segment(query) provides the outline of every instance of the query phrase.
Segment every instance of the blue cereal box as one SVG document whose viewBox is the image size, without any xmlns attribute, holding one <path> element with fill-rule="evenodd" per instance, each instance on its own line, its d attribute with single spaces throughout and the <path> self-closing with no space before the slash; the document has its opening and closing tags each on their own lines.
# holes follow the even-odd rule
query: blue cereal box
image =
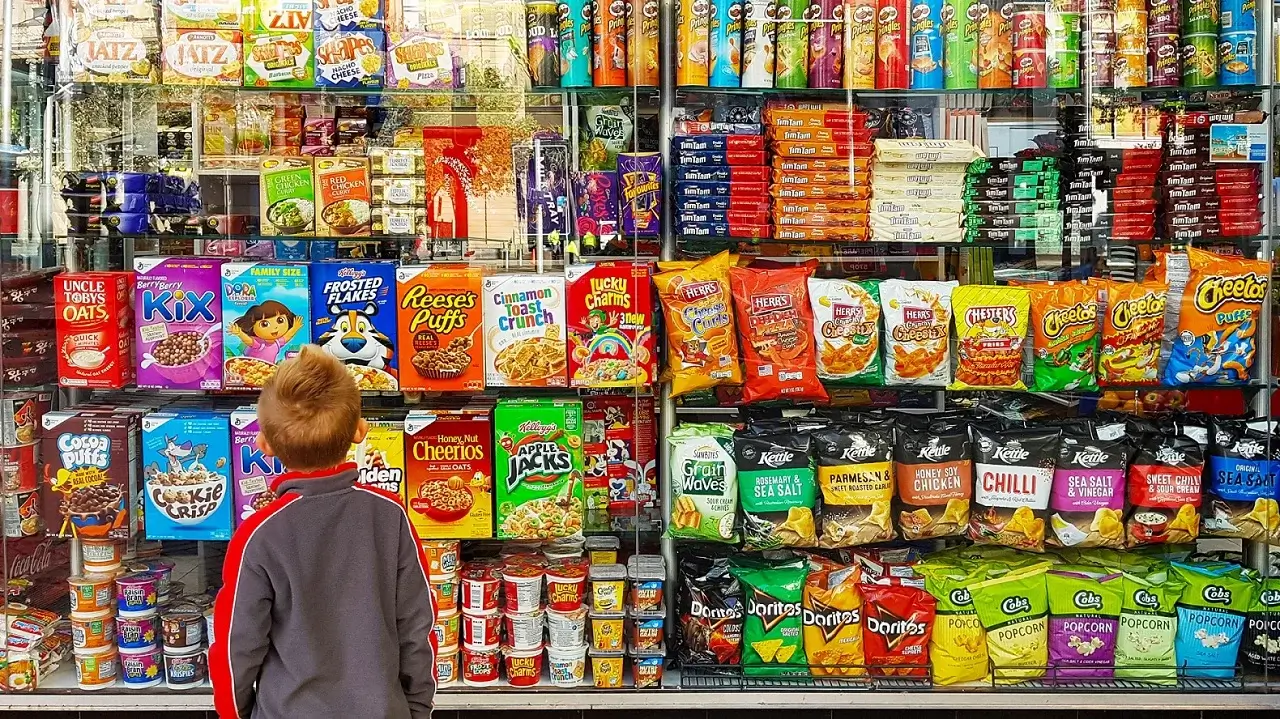
<svg viewBox="0 0 1280 719">
<path fill-rule="evenodd" d="M 320 87 L 340 87 L 347 88 L 364 87 L 379 88 L 383 86 L 385 74 L 385 36 L 381 31 L 355 30 L 351 31 L 318 31 L 315 38 L 316 64 L 316 84 Z"/>
<path fill-rule="evenodd" d="M 325 262 L 311 264 L 311 288 L 314 342 L 346 364 L 361 391 L 395 390 L 399 388 L 398 365 L 395 350 L 397 336 L 395 265 L 389 262 Z"/>
<path fill-rule="evenodd" d="M 156 412 L 142 418 L 142 444 L 145 505 L 145 526 L 147 538 L 154 540 L 228 540 L 232 529 L 230 420 L 226 413 L 196 410 L 184 410 L 176 412 Z"/>
<path fill-rule="evenodd" d="M 310 343 L 310 307 L 307 265 L 270 263 L 225 263 L 221 273 L 221 296 L 223 317 L 224 389 L 259 389 L 271 377 L 279 363 L 299 353 L 303 345 Z"/>
</svg>

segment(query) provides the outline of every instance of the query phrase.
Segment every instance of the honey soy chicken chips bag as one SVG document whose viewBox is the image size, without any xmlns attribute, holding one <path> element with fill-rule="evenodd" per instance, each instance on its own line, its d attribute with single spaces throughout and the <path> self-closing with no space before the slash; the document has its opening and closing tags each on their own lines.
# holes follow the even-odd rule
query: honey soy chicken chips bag
<svg viewBox="0 0 1280 719">
<path fill-rule="evenodd" d="M 1103 320 L 1098 369 L 1099 382 L 1103 384 L 1138 385 L 1159 383 L 1159 359 L 1165 319 L 1168 286 L 1162 282 L 1124 282 L 1112 281 L 1105 284 L 1107 295 L 1106 310 Z"/>
<path fill-rule="evenodd" d="M 973 467 L 967 426 L 957 422 L 940 420 L 916 427 L 909 423 L 900 426 L 893 450 L 893 471 L 897 484 L 896 518 L 904 539 L 912 540 L 963 534 L 968 529 L 970 505 L 973 487 Z"/>
<path fill-rule="evenodd" d="M 1095 366 L 1099 337 L 1098 311 L 1099 307 L 1097 286 L 1083 282 L 1041 283 L 1029 286 L 1034 357 L 1034 392 L 1054 392 L 1071 390 L 1086 391 L 1096 390 Z"/>
<path fill-rule="evenodd" d="M 809 304 L 807 282 L 814 270 L 809 265 L 777 269 L 730 268 L 729 273 L 746 370 L 743 402 L 784 399 L 795 401 L 828 401 L 828 395 L 818 378 L 814 348 L 813 317 Z"/>
<path fill-rule="evenodd" d="M 826 548 L 848 547 L 894 539 L 896 535 L 892 524 L 890 507 L 894 491 L 891 452 L 895 433 L 890 425 L 836 427 L 816 432 L 813 436 L 817 465 L 818 481 L 824 505 L 821 513 L 819 546 Z"/>
<path fill-rule="evenodd" d="M 856 281 L 837 279 L 822 279 L 810 277 L 807 282 L 810 302 L 814 317 L 814 329 L 817 345 L 817 369 L 820 380 L 836 384 L 875 385 L 884 384 L 880 358 L 880 317 L 879 280 Z"/>
<path fill-rule="evenodd" d="M 885 383 L 889 385 L 944 386 L 950 382 L 949 329 L 951 321 L 951 295 L 959 283 L 952 281 L 944 282 L 887 280 L 880 284 L 880 294 L 884 318 L 885 340 Z"/>
<path fill-rule="evenodd" d="M 742 377 L 728 276 L 731 259 L 727 250 L 688 268 L 675 269 L 654 275 L 654 279 L 665 315 L 672 397 L 724 384 L 737 385 L 742 383 Z"/>
<path fill-rule="evenodd" d="M 1023 345 L 1027 334 L 1030 297 L 1025 288 L 966 285 L 957 288 L 952 295 L 952 304 L 955 321 L 957 343 L 955 377 L 949 390 L 984 389 L 1026 390 L 1022 379 Z"/>
<path fill-rule="evenodd" d="M 1271 267 L 1268 261 L 1225 257 L 1188 247 L 1187 260 L 1190 266 L 1190 275 L 1181 296 L 1177 322 L 1163 375 L 1164 383 L 1170 385 L 1229 385 L 1248 382 L 1257 348 L 1256 335 L 1262 304 L 1268 296 Z"/>
<path fill-rule="evenodd" d="M 810 569 L 805 584 L 802 603 L 804 645 L 811 672 L 814 676 L 861 676 L 865 675 L 862 612 L 863 601 L 859 586 L 861 572 L 857 566 L 842 566 L 824 558 L 815 556 L 810 559 Z"/>
</svg>

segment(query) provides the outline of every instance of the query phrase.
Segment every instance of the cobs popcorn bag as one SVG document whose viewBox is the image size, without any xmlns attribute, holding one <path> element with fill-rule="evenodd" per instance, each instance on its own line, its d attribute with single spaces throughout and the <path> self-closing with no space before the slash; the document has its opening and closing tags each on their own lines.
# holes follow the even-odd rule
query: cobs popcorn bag
<svg viewBox="0 0 1280 719">
<path fill-rule="evenodd" d="M 1176 682 L 1176 668 L 1175 643 L 1177 631 L 1177 612 L 1176 605 L 1185 582 L 1165 565 L 1150 572 L 1132 573 L 1126 571 L 1122 578 L 1122 600 L 1115 645 L 1115 678 L 1136 680 L 1160 684 L 1172 684 Z"/>
<path fill-rule="evenodd" d="M 724 424 L 690 424 L 679 425 L 668 438 L 672 500 L 672 516 L 667 532 L 669 537 L 735 543 L 739 540 L 735 525 L 738 503 L 738 483 L 734 449 L 733 428 Z"/>
<path fill-rule="evenodd" d="M 1130 452 L 1129 446 L 1123 438 L 1106 440 L 1096 439 L 1088 430 L 1064 429 L 1059 448 L 1049 502 L 1051 531 L 1046 538 L 1047 545 L 1080 548 L 1097 547 L 1123 547 L 1125 538 L 1123 518 L 1125 495 L 1125 472 Z"/>
<path fill-rule="evenodd" d="M 874 676 L 901 676 L 924 677 L 928 675 L 930 638 L 936 611 L 936 600 L 921 586 L 922 582 L 916 579 L 891 584 L 864 583 L 861 588 L 864 599 L 864 650 L 869 673 Z"/>
<path fill-rule="evenodd" d="M 1164 329 L 1168 285 L 1162 282 L 1125 282 L 1111 281 L 1105 285 L 1107 293 L 1106 311 L 1103 319 L 1098 369 L 1099 381 L 1105 385 L 1133 385 L 1158 384 L 1161 341 Z"/>
<path fill-rule="evenodd" d="M 973 487 L 973 475 L 968 428 L 959 422 L 944 420 L 914 423 L 908 419 L 899 426 L 893 450 L 893 471 L 897 484 L 896 517 L 904 539 L 911 540 L 964 534 L 968 527 L 970 506 Z"/>
<path fill-rule="evenodd" d="M 1181 676 L 1228 679 L 1233 678 L 1248 610 L 1253 604 L 1258 587 L 1242 574 L 1242 570 L 1238 565 L 1225 563 L 1189 564 L 1173 562 L 1173 571 L 1186 582 L 1177 604 L 1178 624 L 1175 646 L 1178 668 Z"/>
<path fill-rule="evenodd" d="M 1107 678 L 1112 677 L 1119 617 L 1121 612 L 1123 582 L 1119 572 L 1100 572 L 1084 567 L 1060 567 L 1046 573 L 1046 587 L 1049 605 L 1049 658 L 1054 678 Z"/>
<path fill-rule="evenodd" d="M 741 585 L 730 571 L 729 549 L 713 545 L 688 551 L 682 550 L 679 557 L 678 630 L 682 639 L 678 644 L 678 656 L 683 666 L 698 665 L 726 666 L 739 664 L 744 615 L 744 603 Z"/>
<path fill-rule="evenodd" d="M 742 583 L 746 606 L 742 642 L 742 672 L 748 676 L 804 676 L 809 674 L 803 643 L 802 599 L 809 566 L 802 559 L 782 564 L 760 565 L 753 562 L 733 565 L 730 572 Z"/>
<path fill-rule="evenodd" d="M 1278 444 L 1268 430 L 1268 421 L 1249 422 L 1238 420 L 1223 419 L 1215 422 L 1208 447 L 1205 499 L 1203 530 L 1206 535 L 1276 542 L 1280 537 L 1280 506 L 1277 501 L 1276 463 L 1270 456 Z"/>
<path fill-rule="evenodd" d="M 958 285 L 954 280 L 946 282 L 887 280 L 880 284 L 880 294 L 884 318 L 885 344 L 885 385 L 946 386 L 950 380 L 949 345 L 949 330 L 951 322 L 951 295 Z"/>
<path fill-rule="evenodd" d="M 1179 299 L 1176 327 L 1166 352 L 1168 359 L 1163 372 L 1164 383 L 1170 385 L 1226 385 L 1241 384 L 1248 381 L 1257 349 L 1256 335 L 1263 301 L 1269 296 L 1270 262 L 1227 257 L 1189 247 L 1186 255 L 1191 271 Z M 1171 290 L 1168 302 L 1175 302 L 1175 293 Z"/>
<path fill-rule="evenodd" d="M 862 596 L 859 586 L 861 572 L 857 566 L 843 566 L 816 555 L 810 558 L 809 574 L 806 579 L 802 601 L 804 645 L 811 673 L 815 676 L 861 676 L 865 675 L 862 611 Z"/>
<path fill-rule="evenodd" d="M 970 585 L 969 589 L 978 617 L 986 632 L 988 651 L 996 684 L 1009 684 L 1042 677 L 1048 664 L 1048 603 L 1045 576 L 1050 563 L 1042 563 Z"/>
<path fill-rule="evenodd" d="M 847 547 L 895 539 L 890 510 L 893 493 L 893 468 L 890 460 L 894 439 L 894 429 L 888 423 L 875 426 L 836 426 L 815 432 L 813 436 L 818 482 L 822 495 L 823 504 L 821 513 L 819 546 L 827 548 Z"/>
<path fill-rule="evenodd" d="M 1005 545 L 1024 550 L 1040 552 L 1044 550 L 1046 517 L 1061 430 L 1057 428 L 1031 429 L 997 429 L 973 426 L 975 486 L 968 535 L 974 542 Z"/>
<path fill-rule="evenodd" d="M 1268 578 L 1260 581 L 1256 597 L 1247 614 L 1246 624 L 1241 652 L 1247 665 L 1259 671 L 1273 672 L 1280 668 L 1280 579 Z"/>
<path fill-rule="evenodd" d="M 929 563 L 919 565 L 918 570 L 924 575 L 926 589 L 936 599 L 936 616 L 929 646 L 933 683 L 943 686 L 965 682 L 989 680 L 990 674 L 985 631 L 977 615 L 968 586 L 985 577 L 985 571 L 977 567 L 953 563 Z"/>
<path fill-rule="evenodd" d="M 768 550 L 785 546 L 798 547 L 811 547 L 817 544 L 814 510 L 816 499 L 816 482 L 809 435 L 789 431 L 785 433 L 764 432 L 749 426 L 735 433 L 733 446 L 743 518 L 745 550 Z"/>
<path fill-rule="evenodd" d="M 1031 302 L 1031 329 L 1033 337 L 1034 371 L 1034 391 L 1044 392 L 1097 390 L 1095 368 L 1099 339 L 1099 307 L 1097 286 L 1081 281 L 1037 284 L 1029 287 Z"/>
<path fill-rule="evenodd" d="M 810 277 L 807 281 L 810 304 L 814 317 L 814 329 L 817 345 L 817 372 L 822 381 L 836 384 L 875 385 L 884 384 L 880 356 L 880 317 L 879 280 L 858 281 L 838 279 L 822 279 Z"/>
<path fill-rule="evenodd" d="M 1144 433 L 1128 471 L 1127 484 L 1127 501 L 1130 507 L 1126 522 L 1126 544 L 1131 547 L 1146 544 L 1174 544 L 1195 542 L 1200 530 L 1201 480 L 1204 465 L 1203 449 L 1197 441 L 1173 427 L 1159 431 Z"/>
<path fill-rule="evenodd" d="M 739 385 L 743 379 L 734 322 L 732 297 L 729 286 L 730 254 L 725 251 L 687 268 L 679 268 L 656 274 L 653 278 L 664 312 L 672 397 L 724 384 Z"/>
</svg>

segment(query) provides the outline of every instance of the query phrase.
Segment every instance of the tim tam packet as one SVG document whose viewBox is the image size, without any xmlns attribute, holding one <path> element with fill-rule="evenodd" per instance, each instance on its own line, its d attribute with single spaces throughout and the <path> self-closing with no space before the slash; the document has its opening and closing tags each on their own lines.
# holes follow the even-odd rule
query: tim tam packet
<svg viewBox="0 0 1280 719">
<path fill-rule="evenodd" d="M 808 570 L 807 563 L 801 560 L 791 562 L 772 566 L 751 564 L 732 566 L 731 572 L 743 586 L 746 607 L 743 631 L 742 666 L 746 676 L 808 676 L 807 659 L 803 646 L 802 598 Z"/>
<path fill-rule="evenodd" d="M 1277 502 L 1276 464 L 1269 456 L 1269 447 L 1278 443 L 1267 433 L 1268 421 L 1248 422 L 1236 420 L 1220 420 L 1215 423 L 1208 448 L 1208 484 L 1205 488 L 1205 501 L 1209 502 L 1204 512 L 1203 528 L 1206 535 L 1238 538 L 1259 541 L 1280 539 L 1280 506 Z"/>
<path fill-rule="evenodd" d="M 969 537 L 976 542 L 1011 546 L 1018 549 L 1040 552 L 1044 549 L 1046 516 L 1061 431 L 1057 428 L 1039 429 L 996 429 L 973 427 L 973 437 L 976 445 L 974 455 L 975 475 L 974 506 L 970 514 Z"/>
<path fill-rule="evenodd" d="M 811 547 L 817 544 L 814 510 L 816 498 L 816 480 L 808 435 L 789 431 L 784 434 L 762 434 L 749 427 L 735 433 L 733 446 L 743 517 L 744 548 L 748 550 L 767 550 L 782 547 Z"/>
<path fill-rule="evenodd" d="M 919 571 L 925 576 L 925 587 L 936 600 L 936 616 L 930 642 L 930 656 L 933 682 L 941 686 L 972 681 L 987 681 L 989 677 L 988 657 L 985 631 L 977 615 L 968 586 L 976 581 L 981 575 L 980 571 L 958 565 L 920 565 Z"/>
<path fill-rule="evenodd" d="M 890 540 L 896 536 L 891 521 L 890 507 L 893 496 L 893 480 L 891 454 L 894 438 L 893 428 L 886 423 L 879 426 L 839 426 L 814 433 L 814 447 L 817 463 L 818 482 L 823 500 L 819 546 L 830 548 L 846 547 Z"/>
<path fill-rule="evenodd" d="M 1198 442 L 1182 433 L 1168 432 L 1145 433 L 1128 471 L 1127 496 L 1130 509 L 1126 522 L 1127 545 L 1131 547 L 1146 544 L 1191 543 L 1196 540 L 1200 527 L 1201 481 L 1203 470 L 1203 450 Z"/>
<path fill-rule="evenodd" d="M 1063 434 L 1059 448 L 1049 502 L 1051 532 L 1045 541 L 1054 546 L 1083 548 L 1092 547 L 1124 547 L 1123 515 L 1125 498 L 1125 474 L 1130 448 L 1124 438 L 1108 440 L 1095 439 L 1090 433 L 1067 430 Z"/>
<path fill-rule="evenodd" d="M 857 566 L 842 566 L 824 558 L 815 556 L 810 559 L 810 566 L 803 593 L 803 627 L 804 645 L 811 673 L 815 676 L 861 676 L 865 674 L 864 660 L 862 610 L 863 599 L 859 587 L 861 572 Z"/>
<path fill-rule="evenodd" d="M 1239 566 L 1227 563 L 1187 564 L 1173 562 L 1173 571 L 1186 582 L 1177 604 L 1178 624 L 1175 647 L 1179 670 L 1183 676 L 1230 679 L 1235 676 L 1235 668 L 1248 610 L 1254 603 L 1257 586 L 1244 576 Z"/>
<path fill-rule="evenodd" d="M 739 540 L 735 525 L 738 502 L 737 471 L 734 455 L 733 428 L 724 424 L 688 424 L 679 425 L 668 438 L 672 500 L 672 516 L 668 531 L 669 537 L 735 543 Z"/>
<path fill-rule="evenodd" d="M 683 640 L 679 644 L 679 657 L 683 665 L 697 664 L 708 665 L 736 665 L 740 663 L 740 647 L 742 636 L 744 608 L 741 585 L 730 571 L 729 559 L 724 552 L 714 552 L 709 550 L 682 551 L 679 560 L 679 629 Z"/>
<path fill-rule="evenodd" d="M 963 534 L 968 529 L 970 504 L 973 486 L 973 466 L 971 461 L 968 428 L 958 422 L 939 420 L 918 428 L 908 423 L 900 426 L 893 450 L 893 471 L 897 484 L 897 519 L 904 539 L 911 540 Z"/>
<path fill-rule="evenodd" d="M 1242 649 L 1242 653 L 1246 664 L 1260 670 L 1272 671 L 1280 669 L 1280 579 L 1270 578 L 1262 581 L 1256 599 L 1248 611 Z"/>
<path fill-rule="evenodd" d="M 1044 563 L 972 584 L 969 589 L 979 619 L 987 633 L 987 646 L 996 684 L 1008 684 L 1042 677 L 1048 664 L 1048 604 L 1045 577 L 1049 564 Z"/>
<path fill-rule="evenodd" d="M 1049 650 L 1055 678 L 1111 677 L 1113 673 L 1118 622 L 1121 611 L 1123 582 L 1120 573 L 1099 573 L 1078 568 L 1062 568 L 1049 571 L 1045 577 L 1049 604 Z"/>
<path fill-rule="evenodd" d="M 936 610 L 936 600 L 921 587 L 902 584 L 863 584 L 861 588 L 864 599 L 864 649 L 869 673 L 874 676 L 926 676 L 929 659 L 928 649 Z"/>
<path fill-rule="evenodd" d="M 1176 666 L 1175 641 L 1177 629 L 1177 614 L 1176 605 L 1185 582 L 1167 567 L 1141 576 L 1126 572 L 1122 578 L 1122 600 L 1115 645 L 1115 679 L 1131 679 L 1162 684 L 1176 683 Z"/>
</svg>

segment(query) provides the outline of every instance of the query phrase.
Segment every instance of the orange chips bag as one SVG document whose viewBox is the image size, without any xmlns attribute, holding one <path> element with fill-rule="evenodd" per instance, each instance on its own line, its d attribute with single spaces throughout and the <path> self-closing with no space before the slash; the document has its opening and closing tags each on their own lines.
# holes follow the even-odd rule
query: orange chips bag
<svg viewBox="0 0 1280 719">
<path fill-rule="evenodd" d="M 1138 385 L 1159 383 L 1159 362 L 1168 288 L 1164 282 L 1129 282 L 1111 281 L 1106 284 L 1107 292 L 1106 314 L 1103 319 L 1098 376 L 1102 384 Z"/>
<path fill-rule="evenodd" d="M 815 676 L 863 676 L 866 672 L 864 665 L 863 629 L 861 620 L 862 596 L 859 587 L 861 572 L 857 566 L 842 566 L 828 559 L 815 555 L 810 558 L 810 568 L 804 588 L 802 604 L 804 646 L 811 674 Z"/>
<path fill-rule="evenodd" d="M 1042 283 L 1028 286 L 1031 298 L 1031 315 L 1034 353 L 1034 392 L 1070 391 L 1092 391 L 1097 389 L 1095 372 L 1099 333 L 1098 313 L 1099 307 L 1097 285 L 1078 281 L 1057 283 Z"/>
<path fill-rule="evenodd" d="M 728 279 L 730 256 L 727 250 L 685 269 L 674 269 L 654 276 L 666 320 L 667 345 L 672 397 L 724 384 L 741 384 L 742 378 Z"/>
<path fill-rule="evenodd" d="M 743 395 L 743 402 L 778 399 L 828 401 L 828 395 L 817 376 L 813 329 L 813 317 L 807 294 L 807 281 L 814 271 L 810 265 L 781 269 L 730 268 L 729 273 L 746 363 L 746 379 Z"/>
<path fill-rule="evenodd" d="M 1247 383 L 1257 350 L 1257 331 L 1263 302 L 1268 298 L 1271 264 L 1267 261 L 1228 257 L 1189 247 L 1186 252 L 1191 272 L 1181 297 L 1176 332 L 1164 371 L 1164 384 L 1229 385 Z"/>
</svg>

